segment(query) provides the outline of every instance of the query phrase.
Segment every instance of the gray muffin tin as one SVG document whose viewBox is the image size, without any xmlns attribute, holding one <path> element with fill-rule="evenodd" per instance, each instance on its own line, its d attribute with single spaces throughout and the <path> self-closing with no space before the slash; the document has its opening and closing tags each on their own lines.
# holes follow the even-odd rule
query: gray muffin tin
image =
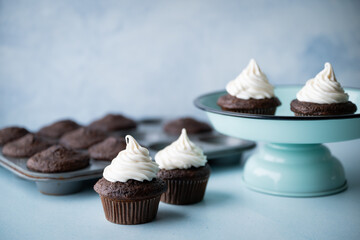
<svg viewBox="0 0 360 240">
<path fill-rule="evenodd" d="M 83 169 L 75 171 L 60 173 L 40 173 L 29 170 L 26 166 L 27 158 L 13 158 L 7 157 L 2 154 L 2 149 L 0 146 L 0 165 L 12 172 L 16 175 L 27 180 L 34 181 L 39 191 L 42 193 L 50 195 L 65 195 L 81 191 L 84 180 L 97 179 L 102 177 L 103 169 L 111 162 L 91 159 L 89 166 Z M 189 137 L 194 143 L 203 149 L 204 153 L 207 157 L 210 165 L 224 165 L 235 164 L 239 162 L 244 151 L 255 147 L 255 143 L 250 141 L 243 140 L 225 136 L 215 132 L 210 133 L 191 135 Z M 160 119 L 146 119 L 138 122 L 138 126 L 136 130 L 125 132 L 115 132 L 109 135 L 122 136 L 130 133 L 141 145 L 148 148 L 152 158 L 160 150 L 178 138 L 178 136 L 174 136 L 164 133 L 162 129 L 163 121 Z"/>
</svg>

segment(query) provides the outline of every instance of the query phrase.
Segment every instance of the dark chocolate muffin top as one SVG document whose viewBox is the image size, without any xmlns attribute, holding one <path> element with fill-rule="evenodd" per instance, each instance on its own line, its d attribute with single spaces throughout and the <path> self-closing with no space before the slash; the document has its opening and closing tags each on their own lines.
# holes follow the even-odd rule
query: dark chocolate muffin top
<svg viewBox="0 0 360 240">
<path fill-rule="evenodd" d="M 118 114 L 109 114 L 104 117 L 91 123 L 89 126 L 90 128 L 99 130 L 107 132 L 123 130 L 127 130 L 136 128 L 136 122 L 122 115 Z"/>
<path fill-rule="evenodd" d="M 10 157 L 30 157 L 36 153 L 41 151 L 51 146 L 51 143 L 41 137 L 37 136 L 33 134 L 30 133 L 14 141 L 5 144 L 2 150 L 3 154 Z"/>
<path fill-rule="evenodd" d="M 104 140 L 107 136 L 104 132 L 93 129 L 82 127 L 75 130 L 65 134 L 60 138 L 60 144 L 66 147 L 74 149 L 86 149 L 95 144 Z"/>
<path fill-rule="evenodd" d="M 165 124 L 163 128 L 166 133 L 174 135 L 180 135 L 183 128 L 185 128 L 188 134 L 194 134 L 210 132 L 212 131 L 212 129 L 207 123 L 198 121 L 196 119 L 188 117 L 184 117 L 186 118 L 180 118 L 169 122 Z"/>
<path fill-rule="evenodd" d="M 154 179 L 151 181 L 147 181 L 145 180 L 142 182 L 135 180 L 129 180 L 124 183 L 122 182 L 111 182 L 105 179 L 106 178 L 102 178 L 95 184 L 94 189 L 99 195 L 110 198 L 120 200 L 137 200 L 151 198 L 160 195 L 166 191 L 167 189 L 165 182 L 160 179 Z"/>
<path fill-rule="evenodd" d="M 30 170 L 38 172 L 49 173 L 53 173 L 73 171 L 87 167 L 89 164 L 89 157 L 87 154 L 78 152 L 71 149 L 66 148 L 60 145 L 54 145 L 42 151 L 37 153 L 30 158 L 27 162 L 27 166 Z"/>
<path fill-rule="evenodd" d="M 120 151 L 124 150 L 126 148 L 126 144 L 125 140 L 116 138 L 114 137 L 108 137 L 108 138 L 101 142 L 90 147 L 89 150 L 90 156 L 92 159 L 110 161 L 114 159 Z"/>
<path fill-rule="evenodd" d="M 294 99 L 291 103 L 291 109 L 296 115 L 309 116 L 318 116 L 333 115 L 352 114 L 356 112 L 357 108 L 355 104 L 349 101 L 347 102 L 342 103 L 322 104 L 307 102 L 303 102 L 296 99 Z"/>
<path fill-rule="evenodd" d="M 192 167 L 188 169 L 176 169 L 170 170 L 160 169 L 157 175 L 160 179 L 164 179 L 165 180 L 169 179 L 173 180 L 178 179 L 178 180 L 195 179 L 201 179 L 209 176 L 211 171 L 209 164 L 205 164 L 207 165 L 198 168 Z"/>
<path fill-rule="evenodd" d="M 29 133 L 25 128 L 13 126 L 14 127 L 9 127 L 1 129 L 0 132 L 0 146 L 24 136 Z"/>
<path fill-rule="evenodd" d="M 222 96 L 218 99 L 217 104 L 224 109 L 232 110 L 243 109 L 258 109 L 273 108 L 281 105 L 281 103 L 277 97 L 261 99 L 241 99 L 234 96 L 229 95 L 231 94 L 227 94 Z"/>
<path fill-rule="evenodd" d="M 37 133 L 38 135 L 49 138 L 53 139 L 57 139 L 61 137 L 63 135 L 68 132 L 70 132 L 80 127 L 77 123 L 71 120 L 61 120 L 46 126 L 40 129 Z"/>
</svg>

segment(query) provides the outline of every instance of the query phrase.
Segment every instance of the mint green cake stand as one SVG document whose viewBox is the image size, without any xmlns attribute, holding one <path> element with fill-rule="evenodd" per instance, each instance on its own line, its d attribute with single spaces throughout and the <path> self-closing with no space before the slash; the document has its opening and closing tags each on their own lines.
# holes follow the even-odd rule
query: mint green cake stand
<svg viewBox="0 0 360 240">
<path fill-rule="evenodd" d="M 224 111 L 216 103 L 220 96 L 227 93 L 223 91 L 211 93 L 199 97 L 194 101 L 197 107 L 205 111 L 211 123 L 217 131 L 230 136 L 267 143 L 248 159 L 244 167 L 243 176 L 244 183 L 251 189 L 268 194 L 293 197 L 310 197 L 334 194 L 346 189 L 347 185 L 343 166 L 338 159 L 333 156 L 329 150 L 323 143 L 336 142 L 360 138 L 360 115 L 359 110 L 354 114 L 346 115 L 319 117 L 295 117 L 290 109 L 290 103 L 295 97 L 301 86 L 279 86 L 275 88 L 275 93 L 282 103 L 274 116 L 244 114 Z M 360 108 L 360 89 L 344 88 L 350 96 L 350 100 Z"/>
</svg>

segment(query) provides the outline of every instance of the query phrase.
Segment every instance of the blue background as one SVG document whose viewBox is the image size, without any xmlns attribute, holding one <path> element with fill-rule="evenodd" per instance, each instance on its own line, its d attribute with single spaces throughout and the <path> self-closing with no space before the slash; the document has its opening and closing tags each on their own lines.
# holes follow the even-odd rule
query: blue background
<svg viewBox="0 0 360 240">
<path fill-rule="evenodd" d="M 84 124 L 108 112 L 121 112 L 132 117 L 157 116 L 171 117 L 187 115 L 194 115 L 204 119 L 204 115 L 192 105 L 193 99 L 201 94 L 224 88 L 226 83 L 236 77 L 247 64 L 250 58 L 255 58 L 273 84 L 303 84 L 322 69 L 325 61 L 332 63 L 339 81 L 344 86 L 360 87 L 360 1 L 350 1 L 66 1 L 0 1 L 0 127 L 18 124 L 34 129 L 60 118 L 71 117 Z"/>
</svg>

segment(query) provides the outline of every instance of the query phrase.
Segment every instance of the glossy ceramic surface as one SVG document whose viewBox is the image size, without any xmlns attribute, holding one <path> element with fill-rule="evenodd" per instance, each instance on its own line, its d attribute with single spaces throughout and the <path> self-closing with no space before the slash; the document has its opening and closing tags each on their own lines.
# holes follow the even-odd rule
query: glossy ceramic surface
<svg viewBox="0 0 360 240">
<path fill-rule="evenodd" d="M 290 110 L 290 103 L 295 97 L 301 86 L 280 86 L 275 88 L 275 93 L 282 103 L 274 116 L 244 114 L 224 111 L 216 104 L 218 98 L 227 92 L 222 91 L 201 96 L 195 100 L 195 105 L 206 112 L 215 129 L 224 134 L 235 137 L 271 143 L 266 145 L 249 158 L 244 168 L 243 178 L 246 185 L 253 190 L 275 195 L 297 197 L 304 197 L 328 195 L 342 191 L 346 188 L 346 180 L 342 165 L 330 152 L 322 143 L 342 141 L 360 138 L 360 118 L 359 109 L 355 114 L 319 117 L 296 117 Z M 345 90 L 350 96 L 350 100 L 360 107 L 360 89 L 346 88 Z"/>
<path fill-rule="evenodd" d="M 227 94 L 223 91 L 204 95 L 195 100 L 195 105 L 206 112 L 215 129 L 224 134 L 250 140 L 281 143 L 321 143 L 342 141 L 360 138 L 360 89 L 347 88 L 346 91 L 350 96 L 350 100 L 358 106 L 358 110 L 355 114 L 334 116 L 318 117 L 297 117 L 290 111 L 290 103 L 295 97 L 301 86 L 280 86 L 275 89 L 275 94 L 281 100 L 282 105 L 278 108 L 275 116 L 245 114 L 236 113 L 222 110 L 216 103 L 218 98 L 222 95 Z"/>
<path fill-rule="evenodd" d="M 302 197 L 319 196 L 332 194 L 346 189 L 347 186 L 343 167 L 337 158 L 333 157 L 328 148 L 321 144 L 267 144 L 248 159 L 244 169 L 243 180 L 248 187 L 255 190 L 277 195 L 297 197 Z"/>
</svg>

